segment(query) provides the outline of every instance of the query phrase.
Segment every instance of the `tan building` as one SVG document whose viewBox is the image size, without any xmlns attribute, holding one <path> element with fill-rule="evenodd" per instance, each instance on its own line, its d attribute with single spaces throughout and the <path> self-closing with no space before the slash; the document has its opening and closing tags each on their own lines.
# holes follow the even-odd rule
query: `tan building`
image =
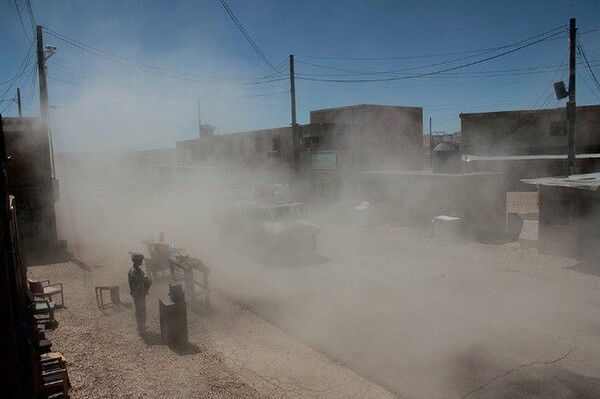
<svg viewBox="0 0 600 399">
<path fill-rule="evenodd" d="M 177 156 L 179 166 L 210 165 L 223 169 L 236 168 L 246 171 L 260 170 L 271 176 L 275 173 L 279 177 L 270 179 L 279 183 L 291 183 L 294 175 L 294 184 L 302 196 L 323 195 L 333 200 L 342 193 L 346 174 L 352 172 L 389 169 L 420 170 L 423 164 L 422 129 L 422 108 L 409 107 L 371 105 L 357 105 L 345 107 L 311 111 L 311 124 L 297 126 L 298 140 L 294 146 L 292 127 L 285 127 L 214 136 L 206 135 L 197 139 L 177 143 Z"/>
</svg>

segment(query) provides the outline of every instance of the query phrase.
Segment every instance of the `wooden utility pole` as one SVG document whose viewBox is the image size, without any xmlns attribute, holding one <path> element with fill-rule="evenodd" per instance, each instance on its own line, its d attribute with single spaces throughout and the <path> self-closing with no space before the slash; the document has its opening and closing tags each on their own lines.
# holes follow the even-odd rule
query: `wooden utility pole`
<svg viewBox="0 0 600 399">
<path fill-rule="evenodd" d="M 295 87 L 295 83 L 294 60 L 294 54 L 289 54 L 290 82 L 291 105 L 291 110 L 292 128 L 297 124 L 296 115 L 296 108 Z"/>
<path fill-rule="evenodd" d="M 430 116 L 429 121 L 429 140 L 430 158 L 430 163 L 432 167 L 433 165 L 433 145 L 432 126 L 432 119 Z"/>
<path fill-rule="evenodd" d="M 44 132 L 48 135 L 49 131 L 48 126 L 48 117 L 49 113 L 47 80 L 45 63 L 46 57 L 45 59 L 43 40 L 42 26 L 38 25 L 36 28 L 37 38 L 37 59 L 39 80 L 40 96 L 40 109 L 41 125 Z"/>
<path fill-rule="evenodd" d="M 202 129 L 201 110 L 200 105 L 200 101 L 198 98 L 197 102 L 198 118 L 198 133 L 200 138 L 201 138 L 203 134 Z"/>
<path fill-rule="evenodd" d="M 52 161 L 53 157 L 49 124 L 49 112 L 48 93 L 46 69 L 45 63 L 46 59 L 44 51 L 42 25 L 36 25 L 37 43 L 37 58 L 40 93 L 40 128 L 47 141 L 48 147 L 47 157 L 44 161 L 48 167 L 48 174 L 45 180 L 44 189 L 46 191 L 47 201 L 44 212 L 47 231 L 47 236 L 50 246 L 56 248 L 58 243 L 57 236 L 55 211 L 54 206 L 55 194 L 54 170 Z"/>
<path fill-rule="evenodd" d="M 21 97 L 20 88 L 17 88 L 17 99 L 18 109 L 19 117 L 22 117 L 22 108 Z"/>
<path fill-rule="evenodd" d="M 294 61 L 294 55 L 290 53 L 289 58 L 290 89 L 291 101 L 291 115 L 292 137 L 293 168 L 297 173 L 299 164 L 299 154 L 298 141 L 299 141 L 297 125 L 296 114 L 295 82 Z"/>
<path fill-rule="evenodd" d="M 568 162 L 567 171 L 567 175 L 578 173 L 575 161 L 575 131 L 576 109 L 576 38 L 577 27 L 575 18 L 570 18 L 569 41 L 569 76 L 568 99 L 566 110 L 567 112 L 567 158 Z"/>
</svg>

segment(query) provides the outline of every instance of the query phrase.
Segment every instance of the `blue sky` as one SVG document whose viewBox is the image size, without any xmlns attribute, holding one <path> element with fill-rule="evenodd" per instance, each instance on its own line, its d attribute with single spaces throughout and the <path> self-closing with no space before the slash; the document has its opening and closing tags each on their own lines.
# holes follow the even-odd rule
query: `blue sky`
<svg viewBox="0 0 600 399">
<path fill-rule="evenodd" d="M 550 86 L 553 81 L 566 79 L 568 39 L 565 27 L 570 17 L 577 17 L 581 43 L 596 77 L 600 78 L 600 1 L 427 1 L 227 0 L 227 4 L 276 71 L 262 61 L 235 25 L 219 0 L 187 1 L 85 1 L 29 0 L 36 22 L 46 27 L 44 43 L 56 45 L 59 51 L 48 60 L 54 137 L 58 150 L 79 151 L 172 147 L 177 140 L 192 138 L 197 134 L 197 103 L 199 99 L 204 122 L 216 125 L 221 133 L 290 125 L 288 54 L 296 56 L 298 122 L 307 124 L 310 110 L 362 103 L 420 106 L 424 108 L 424 131 L 431 116 L 434 131 L 454 132 L 460 129 L 459 113 L 525 109 L 551 108 L 564 105 L 554 99 Z M 25 0 L 1 0 L 0 13 L 0 83 L 15 77 L 29 49 L 33 32 Z M 17 85 L 21 86 L 26 115 L 38 115 L 36 76 L 26 62 L 24 74 L 15 81 L 0 85 L 0 110 L 5 115 L 15 115 L 18 109 L 11 101 Z M 577 99 L 580 105 L 599 103 L 600 91 L 580 56 Z M 512 50 L 516 51 L 478 64 L 443 73 L 439 71 L 475 62 Z M 521 45 L 543 40 L 520 50 L 515 43 L 527 39 Z M 24 23 L 18 19 L 17 5 Z"/>
</svg>

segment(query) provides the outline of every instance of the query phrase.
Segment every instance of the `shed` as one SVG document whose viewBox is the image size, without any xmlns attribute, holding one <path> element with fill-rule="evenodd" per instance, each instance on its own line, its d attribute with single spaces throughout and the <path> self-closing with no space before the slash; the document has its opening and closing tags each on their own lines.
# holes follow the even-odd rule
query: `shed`
<svg viewBox="0 0 600 399">
<path fill-rule="evenodd" d="M 535 184 L 538 188 L 539 202 L 539 227 L 538 248 L 540 253 L 558 255 L 577 259 L 588 258 L 600 259 L 600 189 L 600 173 L 593 173 L 589 174 L 573 175 L 566 177 L 553 177 L 521 180 L 524 184 Z"/>
</svg>

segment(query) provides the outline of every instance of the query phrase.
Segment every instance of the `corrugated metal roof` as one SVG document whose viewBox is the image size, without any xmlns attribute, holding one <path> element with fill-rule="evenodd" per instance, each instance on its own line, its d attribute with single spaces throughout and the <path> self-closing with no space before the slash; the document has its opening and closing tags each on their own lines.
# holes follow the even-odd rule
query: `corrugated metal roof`
<svg viewBox="0 0 600 399">
<path fill-rule="evenodd" d="M 527 184 L 532 184 L 540 186 L 547 186 L 562 187 L 582 189 L 596 191 L 600 188 L 600 173 L 592 173 L 588 174 L 573 175 L 566 177 L 551 177 L 532 179 L 524 179 L 520 181 Z"/>
<path fill-rule="evenodd" d="M 507 155 L 491 156 L 485 156 L 469 155 L 463 156 L 463 160 L 466 160 L 467 162 L 476 161 L 508 161 L 512 160 L 516 161 L 521 160 L 556 160 L 567 159 L 567 155 L 561 154 L 563 155 L 515 155 L 511 156 Z M 600 154 L 595 153 L 593 154 L 576 154 L 576 159 L 600 158 Z"/>
</svg>

